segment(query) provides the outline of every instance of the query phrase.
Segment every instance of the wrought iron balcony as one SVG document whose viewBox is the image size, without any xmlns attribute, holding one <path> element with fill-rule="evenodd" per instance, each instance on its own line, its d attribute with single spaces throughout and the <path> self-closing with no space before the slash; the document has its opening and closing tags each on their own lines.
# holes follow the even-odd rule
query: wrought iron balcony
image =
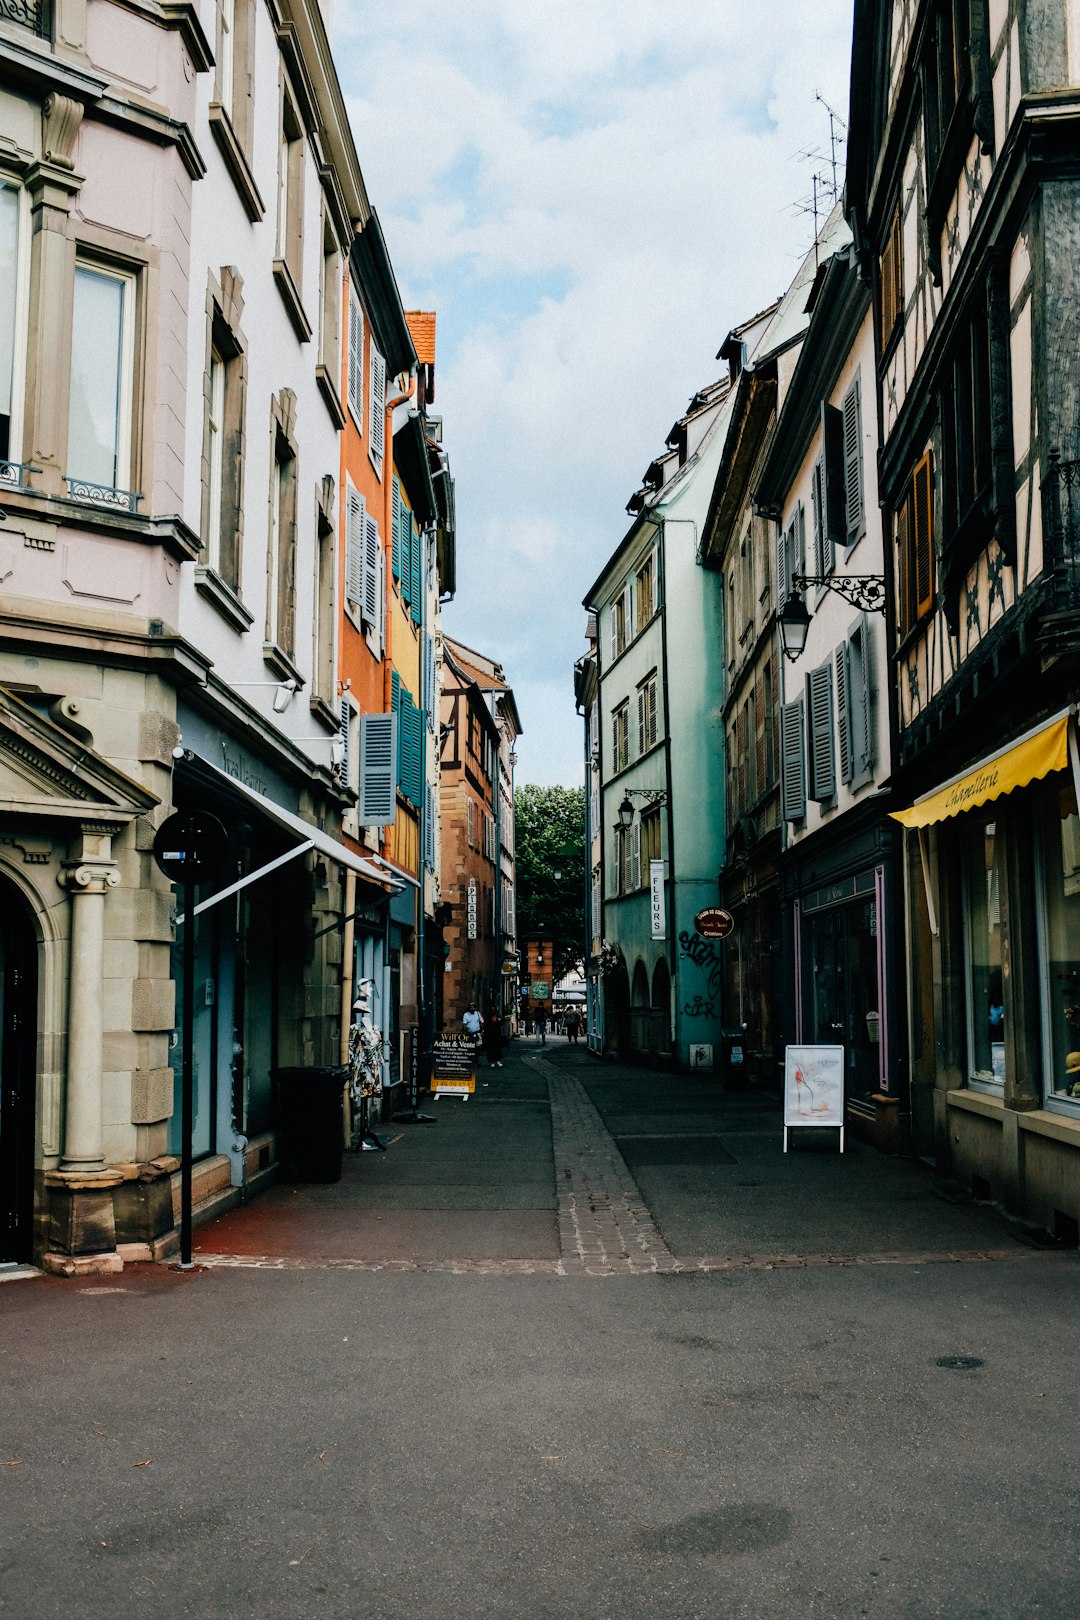
<svg viewBox="0 0 1080 1620">
<path fill-rule="evenodd" d="M 132 513 L 137 511 L 138 504 L 142 497 L 139 493 L 106 486 L 97 485 L 80 479 L 69 478 L 66 479 L 70 499 L 80 503 L 112 511 Z"/>
<path fill-rule="evenodd" d="M 12 23 L 27 29 L 39 38 L 50 38 L 52 29 L 52 9 L 51 0 L 0 0 L 0 20 Z"/>
<path fill-rule="evenodd" d="M 0 459 L 0 486 L 10 489 L 22 489 L 28 487 L 28 474 L 42 470 L 30 464 L 24 464 L 8 459 Z"/>
</svg>

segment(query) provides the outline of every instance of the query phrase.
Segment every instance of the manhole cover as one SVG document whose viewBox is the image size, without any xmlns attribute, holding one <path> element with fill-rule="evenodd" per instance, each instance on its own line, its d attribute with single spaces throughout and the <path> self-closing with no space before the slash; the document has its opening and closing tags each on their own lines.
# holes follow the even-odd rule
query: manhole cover
<svg viewBox="0 0 1080 1620">
<path fill-rule="evenodd" d="M 980 1367 L 984 1364 L 982 1358 L 972 1356 L 954 1355 L 947 1355 L 936 1359 L 935 1365 L 948 1370 L 973 1370 Z"/>
</svg>

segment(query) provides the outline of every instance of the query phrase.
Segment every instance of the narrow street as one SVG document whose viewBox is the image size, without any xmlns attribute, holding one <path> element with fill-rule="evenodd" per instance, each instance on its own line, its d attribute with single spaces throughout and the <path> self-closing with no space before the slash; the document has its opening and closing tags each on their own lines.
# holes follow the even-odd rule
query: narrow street
<svg viewBox="0 0 1080 1620">
<path fill-rule="evenodd" d="M 1077 1413 L 1072 1393 L 1078 1272 L 1075 1253 L 1034 1249 L 993 1209 L 962 1200 L 921 1165 L 829 1139 L 782 1154 L 779 1108 L 751 1093 L 723 1097 L 713 1082 L 598 1063 L 579 1046 L 515 1041 L 502 1070 L 481 1070 L 475 1100 L 426 1103 L 438 1124 L 396 1126 L 388 1152 L 348 1156 L 339 1185 L 280 1187 L 197 1232 L 197 1271 L 141 1266 L 76 1285 L 42 1277 L 0 1287 L 2 1612 L 26 1620 L 147 1608 L 191 1616 L 589 1616 L 589 1620 L 808 1615 L 967 1619 L 1075 1613 Z"/>
</svg>

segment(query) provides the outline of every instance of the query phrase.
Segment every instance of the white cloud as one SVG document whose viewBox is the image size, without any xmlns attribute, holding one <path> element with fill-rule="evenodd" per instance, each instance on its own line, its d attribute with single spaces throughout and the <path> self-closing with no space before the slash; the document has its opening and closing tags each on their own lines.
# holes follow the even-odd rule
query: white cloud
<svg viewBox="0 0 1080 1620">
<path fill-rule="evenodd" d="M 812 165 L 795 157 L 803 147 L 828 147 L 828 125 L 816 88 L 845 115 L 852 0 L 528 0 L 415 1 L 407 7 L 353 7 L 336 18 L 336 50 L 368 188 L 381 217 L 407 304 L 421 302 L 440 311 L 437 395 L 458 490 L 459 595 L 446 614 L 450 631 L 502 660 L 514 685 L 524 725 L 520 779 L 577 781 L 581 738 L 572 702 L 572 663 L 582 649 L 581 597 L 628 525 L 623 506 L 690 395 L 719 371 L 714 355 L 728 329 L 781 293 L 813 231 L 790 206 L 810 190 Z"/>
</svg>

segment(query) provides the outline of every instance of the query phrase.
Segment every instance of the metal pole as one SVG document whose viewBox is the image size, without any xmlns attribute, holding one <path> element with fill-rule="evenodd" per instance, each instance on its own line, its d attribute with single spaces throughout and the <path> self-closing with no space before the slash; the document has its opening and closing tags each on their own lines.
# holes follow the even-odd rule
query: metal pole
<svg viewBox="0 0 1080 1620">
<path fill-rule="evenodd" d="M 193 1033 L 194 1011 L 195 933 L 194 910 L 195 884 L 185 881 L 184 890 L 183 1002 L 182 1009 L 182 1114 L 181 1175 L 181 1266 L 188 1269 L 192 1264 L 192 1144 L 193 1122 Z"/>
</svg>

